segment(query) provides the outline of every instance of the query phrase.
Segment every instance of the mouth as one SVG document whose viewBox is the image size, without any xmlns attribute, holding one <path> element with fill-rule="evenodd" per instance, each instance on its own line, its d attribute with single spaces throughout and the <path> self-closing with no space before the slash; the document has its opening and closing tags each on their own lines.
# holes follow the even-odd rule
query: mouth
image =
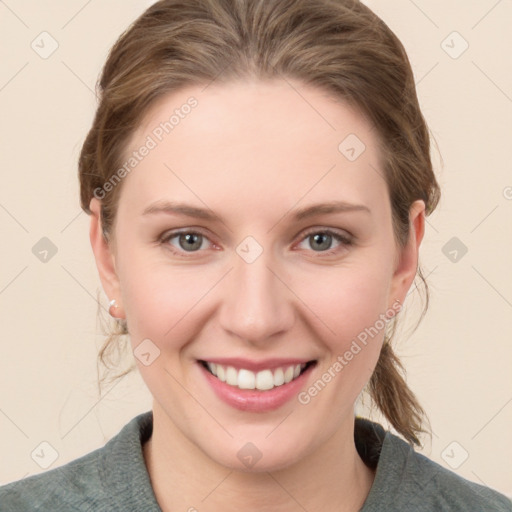
<svg viewBox="0 0 512 512">
<path fill-rule="evenodd" d="M 220 381 L 234 388 L 242 390 L 248 390 L 267 391 L 284 386 L 297 379 L 311 368 L 316 365 L 316 360 L 311 360 L 303 363 L 287 364 L 270 368 L 262 368 L 257 371 L 253 371 L 244 367 L 236 368 L 231 365 L 217 363 L 203 360 L 199 360 L 199 363 L 212 375 Z"/>
</svg>

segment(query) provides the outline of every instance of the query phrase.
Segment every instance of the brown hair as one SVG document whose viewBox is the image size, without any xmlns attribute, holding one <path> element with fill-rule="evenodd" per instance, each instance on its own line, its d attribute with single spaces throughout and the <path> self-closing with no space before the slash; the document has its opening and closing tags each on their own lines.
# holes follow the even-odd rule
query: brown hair
<svg viewBox="0 0 512 512">
<path fill-rule="evenodd" d="M 386 24 L 358 0 L 161 0 L 145 11 L 120 37 L 109 54 L 98 85 L 100 101 L 92 126 L 83 145 L 79 160 L 81 206 L 88 214 L 90 200 L 119 169 L 127 142 L 152 105 L 166 94 L 184 87 L 254 77 L 259 79 L 292 78 L 327 91 L 354 106 L 372 122 L 380 138 L 384 174 L 388 187 L 393 217 L 393 227 L 397 244 L 404 245 L 410 233 L 409 216 L 410 205 L 417 199 L 425 200 L 427 216 L 433 211 L 439 201 L 440 191 L 431 164 L 429 131 L 419 107 L 412 70 L 403 46 Z M 369 383 L 369 395 L 393 427 L 409 442 L 420 445 L 418 434 L 423 432 L 424 411 L 405 382 L 403 369 L 390 344 L 396 326 L 393 320 L 391 332 L 387 332 L 377 365 Z M 103 235 L 109 241 L 122 183 L 101 197 L 101 212 Z M 121 322 L 107 339 L 99 353 L 99 360 L 107 366 L 112 353 L 119 351 L 119 336 L 127 333 L 126 322 Z M 422 317 L 428 306 L 428 289 L 420 268 L 417 276 L 423 281 L 426 297 Z"/>
</svg>

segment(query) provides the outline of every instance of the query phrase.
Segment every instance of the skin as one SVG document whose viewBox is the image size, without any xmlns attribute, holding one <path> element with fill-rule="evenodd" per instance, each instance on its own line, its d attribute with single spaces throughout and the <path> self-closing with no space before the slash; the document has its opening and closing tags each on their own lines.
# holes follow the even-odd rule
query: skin
<svg viewBox="0 0 512 512">
<path fill-rule="evenodd" d="M 258 360 L 274 357 L 299 357 L 318 361 L 303 389 L 307 389 L 347 350 L 355 337 L 399 301 L 402 305 L 417 271 L 418 251 L 424 232 L 424 203 L 416 200 L 410 211 L 411 233 L 406 247 L 397 246 L 393 233 L 390 201 L 381 166 L 376 132 L 361 114 L 321 90 L 292 81 L 277 80 L 271 82 L 251 81 L 186 88 L 168 95 L 152 107 L 131 140 L 126 154 L 141 146 L 149 133 L 192 95 L 199 103 L 124 179 L 114 229 L 114 242 L 108 245 L 101 235 L 98 199 L 92 198 L 90 238 L 104 291 L 120 305 L 114 315 L 127 319 L 133 348 L 149 337 L 161 353 L 148 367 L 135 360 L 153 398 L 154 430 L 150 441 L 144 445 L 144 456 L 154 491 L 162 510 L 297 510 L 300 506 L 310 511 L 359 511 L 373 483 L 374 473 L 364 465 L 354 446 L 354 404 L 373 372 L 383 340 L 383 329 L 306 406 L 293 399 L 275 411 L 260 413 L 236 410 L 218 399 L 202 374 L 196 359 L 239 357 Z M 142 216 L 144 208 L 163 198 L 215 211 L 224 222 L 164 214 Z M 292 214 L 296 209 L 336 199 L 366 206 L 370 210 L 323 214 L 297 221 Z M 186 252 L 178 236 L 168 241 L 159 241 L 159 236 L 184 227 L 205 235 L 200 250 Z M 351 246 L 333 239 L 328 249 L 321 249 L 306 232 L 310 227 L 318 234 L 327 228 L 353 237 Z M 337 149 L 348 134 L 356 134 L 367 148 L 353 163 Z M 236 253 L 237 245 L 251 235 L 264 250 L 250 265 Z M 263 455 L 253 468 L 245 468 L 236 454 L 250 440 Z"/>
</svg>

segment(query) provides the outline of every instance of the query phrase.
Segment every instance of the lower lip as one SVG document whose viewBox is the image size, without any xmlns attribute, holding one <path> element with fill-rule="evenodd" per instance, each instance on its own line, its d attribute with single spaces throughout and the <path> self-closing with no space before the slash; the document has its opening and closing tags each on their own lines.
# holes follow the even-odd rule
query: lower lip
<svg viewBox="0 0 512 512">
<path fill-rule="evenodd" d="M 240 389 L 221 381 L 207 370 L 201 363 L 198 363 L 207 381 L 219 398 L 229 405 L 240 410 L 250 412 L 265 412 L 277 409 L 296 396 L 297 396 L 314 365 L 309 366 L 300 376 L 288 383 L 265 391 Z"/>
</svg>

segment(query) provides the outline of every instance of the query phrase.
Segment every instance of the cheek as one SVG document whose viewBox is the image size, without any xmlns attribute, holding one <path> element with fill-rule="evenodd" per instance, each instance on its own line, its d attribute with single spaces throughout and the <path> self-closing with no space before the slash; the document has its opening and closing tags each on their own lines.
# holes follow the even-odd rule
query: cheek
<svg viewBox="0 0 512 512">
<path fill-rule="evenodd" d="M 365 259 L 364 263 L 359 263 L 323 273 L 318 271 L 296 283 L 298 294 L 304 301 L 310 311 L 309 317 L 312 321 L 314 312 L 318 317 L 316 334 L 323 334 L 319 341 L 328 354 L 319 369 L 320 379 L 324 382 L 311 389 L 311 398 L 326 384 L 329 389 L 320 401 L 326 405 L 335 404 L 340 416 L 347 405 L 353 403 L 372 374 L 378 359 L 387 324 L 383 318 L 388 308 L 388 293 L 392 268 L 383 261 Z"/>
<path fill-rule="evenodd" d="M 312 334 L 322 336 L 317 338 L 325 356 L 319 362 L 315 375 L 298 395 L 302 425 L 310 425 L 311 429 L 318 429 L 318 417 L 324 418 L 322 428 L 326 435 L 350 414 L 358 397 L 370 378 L 377 363 L 387 323 L 381 317 L 387 310 L 387 289 L 390 277 L 385 265 L 354 265 L 323 273 L 317 271 L 315 275 L 303 280 L 298 294 L 305 298 L 309 309 L 320 317 L 314 324 L 318 326 Z M 308 318 L 312 321 L 314 314 L 310 312 Z"/>
<path fill-rule="evenodd" d="M 364 330 L 374 325 L 387 308 L 391 274 L 390 266 L 383 261 L 371 261 L 367 258 L 334 269 L 318 268 L 307 273 L 303 273 L 293 280 L 293 288 L 302 300 L 309 311 L 309 317 L 318 316 L 317 323 L 324 324 L 325 340 L 332 339 L 331 345 L 333 349 L 339 350 L 343 349 L 345 344 Z"/>
<path fill-rule="evenodd" d="M 157 342 L 166 338 L 169 342 L 183 340 L 184 330 L 188 332 L 188 336 L 192 335 L 190 331 L 197 323 L 197 312 L 202 309 L 201 300 L 215 284 L 216 279 L 211 271 L 203 272 L 189 268 L 158 264 L 153 265 L 136 260 L 136 255 L 125 259 L 124 269 L 127 275 L 120 277 L 123 290 L 123 302 L 132 336 L 153 339 Z"/>
</svg>

